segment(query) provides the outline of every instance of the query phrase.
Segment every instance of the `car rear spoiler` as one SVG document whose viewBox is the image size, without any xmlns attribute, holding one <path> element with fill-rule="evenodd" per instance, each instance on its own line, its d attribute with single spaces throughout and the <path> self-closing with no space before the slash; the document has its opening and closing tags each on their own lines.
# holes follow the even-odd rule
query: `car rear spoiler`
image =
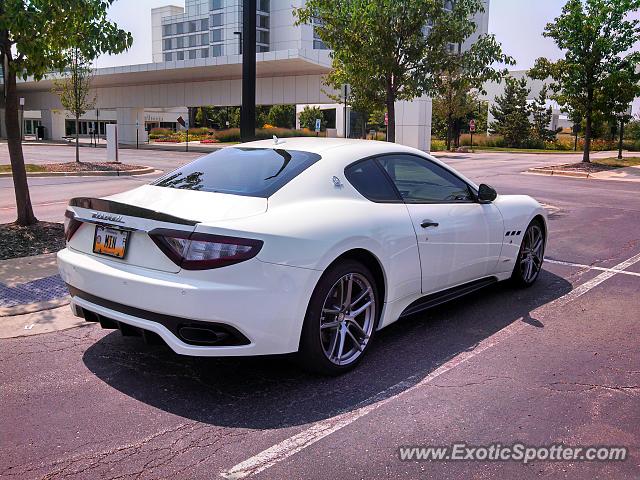
<svg viewBox="0 0 640 480">
<path fill-rule="evenodd" d="M 199 222 L 175 216 L 149 209 L 132 205 L 104 199 L 85 197 L 74 197 L 69 202 L 69 206 L 87 209 L 94 210 L 96 220 L 109 220 L 108 215 L 123 215 L 153 220 L 161 222 L 171 223 L 180 225 L 193 226 L 197 225 Z M 100 213 L 107 214 L 100 218 Z"/>
</svg>

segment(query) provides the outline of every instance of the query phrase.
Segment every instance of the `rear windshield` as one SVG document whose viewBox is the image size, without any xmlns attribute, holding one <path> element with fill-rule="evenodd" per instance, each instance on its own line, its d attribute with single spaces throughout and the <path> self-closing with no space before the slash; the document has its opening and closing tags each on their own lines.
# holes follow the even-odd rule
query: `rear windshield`
<svg viewBox="0 0 640 480">
<path fill-rule="evenodd" d="M 292 150 L 243 148 L 227 147 L 200 158 L 158 179 L 153 185 L 164 187 L 260 197 L 269 197 L 310 166 L 319 160 L 320 156 L 314 153 Z"/>
</svg>

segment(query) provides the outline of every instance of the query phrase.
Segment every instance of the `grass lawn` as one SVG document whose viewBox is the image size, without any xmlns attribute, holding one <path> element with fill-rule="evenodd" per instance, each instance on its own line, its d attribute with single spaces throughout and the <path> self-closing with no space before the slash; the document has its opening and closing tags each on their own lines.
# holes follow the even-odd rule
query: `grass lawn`
<svg viewBox="0 0 640 480">
<path fill-rule="evenodd" d="M 621 160 L 617 159 L 617 157 L 608 157 L 610 158 L 598 159 L 592 159 L 592 163 L 594 163 L 608 166 L 619 167 L 624 167 L 635 166 L 640 165 L 640 157 L 628 157 Z"/>
<path fill-rule="evenodd" d="M 31 164 L 27 164 L 25 165 L 27 173 L 36 172 L 41 172 L 46 171 L 44 167 L 40 165 Z M 0 173 L 11 172 L 11 165 L 0 165 Z"/>
<path fill-rule="evenodd" d="M 512 148 L 506 147 L 480 147 L 474 146 L 473 150 L 478 151 L 494 151 L 498 152 L 519 153 L 527 153 L 558 154 L 578 154 L 582 153 L 579 149 L 576 153 L 576 151 L 570 150 L 559 150 L 537 149 Z"/>
</svg>

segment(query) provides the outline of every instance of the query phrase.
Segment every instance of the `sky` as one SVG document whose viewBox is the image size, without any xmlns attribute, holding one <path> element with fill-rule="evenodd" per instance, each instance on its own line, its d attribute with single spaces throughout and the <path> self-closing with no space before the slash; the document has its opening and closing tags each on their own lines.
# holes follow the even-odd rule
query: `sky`
<svg viewBox="0 0 640 480">
<path fill-rule="evenodd" d="M 552 40 L 541 37 L 545 25 L 559 15 L 564 1 L 560 0 L 491 0 L 490 9 L 489 32 L 494 33 L 503 46 L 504 51 L 516 59 L 517 64 L 512 69 L 529 69 L 537 57 L 544 56 L 553 59 L 558 58 L 559 52 Z M 98 58 L 96 67 L 104 67 L 151 62 L 151 8 L 171 4 L 184 6 L 184 0 L 117 0 L 110 8 L 108 17 L 133 34 L 134 42 L 131 50 L 116 56 L 103 56 Z"/>
</svg>

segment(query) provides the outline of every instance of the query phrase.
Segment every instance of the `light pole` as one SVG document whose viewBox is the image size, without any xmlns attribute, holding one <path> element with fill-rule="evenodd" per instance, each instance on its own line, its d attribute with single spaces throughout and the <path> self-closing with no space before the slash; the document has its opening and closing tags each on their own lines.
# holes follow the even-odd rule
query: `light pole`
<svg viewBox="0 0 640 480">
<path fill-rule="evenodd" d="M 256 30 L 257 4 L 256 0 L 243 0 L 242 60 L 243 64 L 242 71 L 242 100 L 240 129 L 242 141 L 246 141 L 253 140 L 255 136 L 256 104 Z"/>
<path fill-rule="evenodd" d="M 19 104 L 21 108 L 21 115 L 20 134 L 21 142 L 24 141 L 24 112 L 25 98 L 20 96 L 19 100 Z"/>
</svg>

